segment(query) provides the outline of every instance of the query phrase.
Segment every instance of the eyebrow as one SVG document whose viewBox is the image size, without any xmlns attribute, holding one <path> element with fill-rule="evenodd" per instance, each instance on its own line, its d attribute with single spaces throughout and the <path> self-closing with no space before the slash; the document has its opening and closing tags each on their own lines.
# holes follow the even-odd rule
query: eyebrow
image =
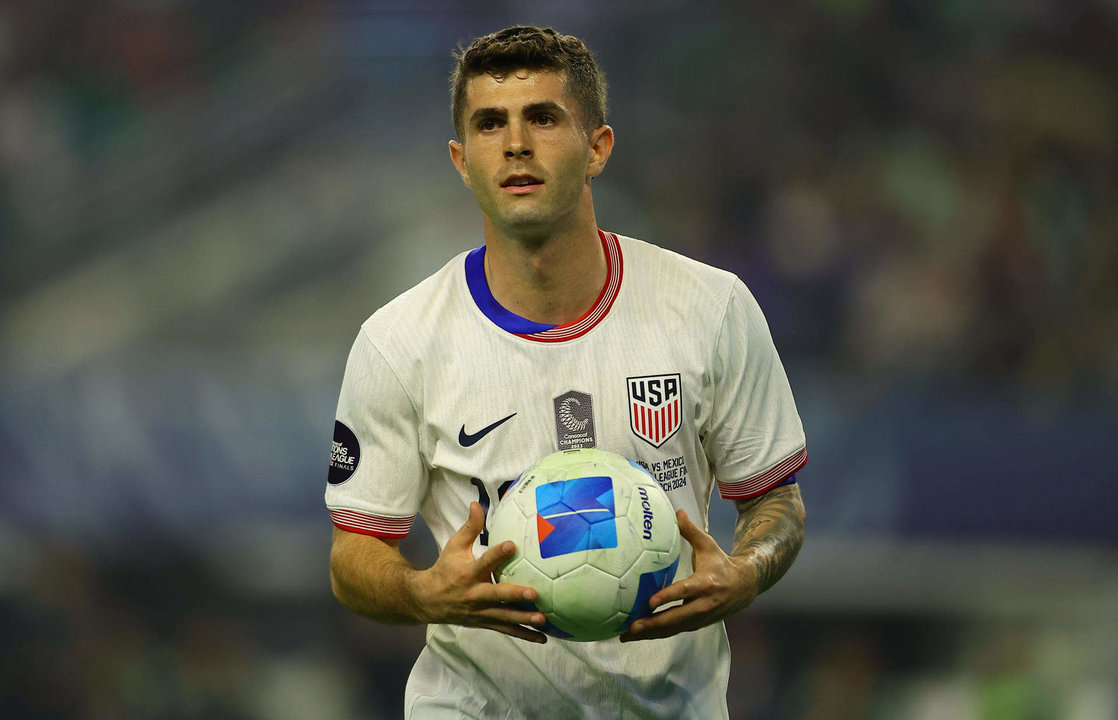
<svg viewBox="0 0 1118 720">
<path fill-rule="evenodd" d="M 543 101 L 541 102 L 533 103 L 523 107 L 521 112 L 525 115 L 530 115 L 542 112 L 546 112 L 557 115 L 565 115 L 566 111 L 558 104 L 553 101 Z"/>
<path fill-rule="evenodd" d="M 542 102 L 531 103 L 522 107 L 520 112 L 525 115 L 530 115 L 542 112 L 546 112 L 558 115 L 566 115 L 567 113 L 559 104 L 552 101 L 540 101 Z M 484 107 L 476 110 L 472 113 L 469 119 L 471 125 L 484 118 L 503 118 L 507 117 L 507 112 L 504 108 L 488 107 Z"/>
</svg>

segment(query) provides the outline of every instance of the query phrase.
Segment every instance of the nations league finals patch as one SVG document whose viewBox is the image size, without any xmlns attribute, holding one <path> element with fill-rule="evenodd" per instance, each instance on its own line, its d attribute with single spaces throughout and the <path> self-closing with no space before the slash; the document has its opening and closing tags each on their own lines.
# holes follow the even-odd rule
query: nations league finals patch
<svg viewBox="0 0 1118 720">
<path fill-rule="evenodd" d="M 359 462 L 360 452 L 358 441 L 355 435 L 345 424 L 336 420 L 335 422 L 328 479 L 328 484 L 339 484 L 344 482 L 352 476 Z"/>
</svg>

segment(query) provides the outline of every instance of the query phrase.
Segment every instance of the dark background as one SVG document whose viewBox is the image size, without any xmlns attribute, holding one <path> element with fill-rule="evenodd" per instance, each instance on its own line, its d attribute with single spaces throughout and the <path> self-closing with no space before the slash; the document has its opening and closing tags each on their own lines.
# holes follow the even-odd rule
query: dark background
<svg viewBox="0 0 1118 720">
<path fill-rule="evenodd" d="M 1028 0 L 1023 2 L 823 0 L 778 3 L 588 2 L 583 3 L 70 1 L 0 4 L 0 717 L 9 718 L 398 718 L 405 676 L 422 643 L 422 629 L 379 626 L 349 615 L 330 596 L 327 568 L 330 525 L 322 501 L 334 407 L 348 348 L 361 322 L 379 306 L 482 239 L 479 212 L 448 161 L 450 49 L 514 22 L 546 24 L 587 39 L 608 76 L 617 148 L 594 192 L 600 224 L 738 272 L 765 309 L 805 421 L 811 460 L 799 477 L 808 510 L 808 540 L 797 564 L 779 586 L 729 623 L 734 655 L 730 697 L 732 718 L 1118 719 L 1118 484 L 1107 439 L 1115 436 L 1118 389 L 1118 6 L 1105 0 Z M 434 544 L 420 524 L 405 545 L 417 563 L 429 562 Z M 711 531 L 728 542 L 734 509 L 715 497 Z"/>
</svg>

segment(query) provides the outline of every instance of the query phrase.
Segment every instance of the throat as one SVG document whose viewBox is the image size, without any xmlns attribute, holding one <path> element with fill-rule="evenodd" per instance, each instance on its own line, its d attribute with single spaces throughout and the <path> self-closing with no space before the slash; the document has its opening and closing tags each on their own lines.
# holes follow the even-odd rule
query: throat
<svg viewBox="0 0 1118 720">
<path fill-rule="evenodd" d="M 512 253 L 488 246 L 485 258 L 485 275 L 494 299 L 509 311 L 531 321 L 543 324 L 562 325 L 574 322 L 591 310 L 601 296 L 610 271 L 596 230 L 592 246 L 579 248 L 561 248 L 549 243 L 534 249 L 521 247 Z"/>
</svg>

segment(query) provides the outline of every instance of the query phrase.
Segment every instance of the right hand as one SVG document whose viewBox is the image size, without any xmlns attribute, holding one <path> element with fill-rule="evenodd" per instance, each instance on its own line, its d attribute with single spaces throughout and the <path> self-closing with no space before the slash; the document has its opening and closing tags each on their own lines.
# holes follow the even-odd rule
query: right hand
<svg viewBox="0 0 1118 720">
<path fill-rule="evenodd" d="M 537 643 L 546 643 L 546 635 L 524 625 L 544 625 L 545 618 L 542 612 L 521 610 L 509 604 L 515 602 L 534 602 L 538 596 L 536 590 L 524 586 L 492 582 L 492 573 L 516 550 L 511 540 L 490 548 L 478 559 L 473 556 L 473 543 L 484 527 L 484 514 L 479 503 L 471 502 L 467 521 L 448 541 L 433 566 L 417 574 L 413 591 L 423 611 L 423 621 L 430 623 L 446 623 L 485 628 Z"/>
</svg>

